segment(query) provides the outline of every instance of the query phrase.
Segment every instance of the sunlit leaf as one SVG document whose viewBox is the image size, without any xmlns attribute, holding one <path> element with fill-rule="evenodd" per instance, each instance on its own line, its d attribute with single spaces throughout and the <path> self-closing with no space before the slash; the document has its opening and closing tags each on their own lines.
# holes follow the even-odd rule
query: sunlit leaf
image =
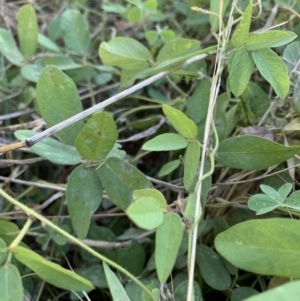
<svg viewBox="0 0 300 301">
<path fill-rule="evenodd" d="M 113 300 L 119 300 L 126 301 L 130 301 L 130 300 L 125 290 L 120 281 L 115 274 L 115 273 L 112 272 L 108 265 L 104 262 L 103 261 L 103 265 L 105 273 L 105 274 L 107 281 Z"/>
<path fill-rule="evenodd" d="M 240 137 L 235 137 L 227 139 L 221 142 L 218 149 L 217 159 L 220 164 L 233 168 L 249 170 L 259 170 L 267 168 L 276 164 L 282 163 L 300 151 L 300 146 L 285 146 L 272 141 L 268 139 L 255 136 L 242 136 Z"/>
<path fill-rule="evenodd" d="M 180 134 L 185 138 L 192 139 L 197 137 L 198 131 L 196 124 L 182 112 L 168 105 L 163 104 L 163 111 L 167 118 L 175 129 Z"/>
<path fill-rule="evenodd" d="M 88 23 L 86 19 L 78 10 L 71 9 L 64 12 L 61 18 L 61 27 L 63 34 L 63 38 L 66 45 L 73 50 L 78 54 L 85 55 L 88 53 L 90 46 L 90 41 L 91 43 L 90 36 L 89 27 Z"/>
<path fill-rule="evenodd" d="M 105 112 L 101 112 L 94 115 L 87 123 L 83 129 L 78 135 L 75 141 L 75 145 L 77 150 L 82 157 L 89 160 L 94 161 L 98 161 L 104 158 L 113 148 L 118 137 L 118 132 L 114 121 L 110 114 Z"/>
<path fill-rule="evenodd" d="M 167 280 L 173 268 L 183 236 L 183 225 L 181 219 L 178 214 L 173 213 L 169 213 L 164 216 L 163 222 L 157 229 L 156 235 L 155 252 L 155 260 L 158 277 L 161 283 L 165 283 Z"/>
<path fill-rule="evenodd" d="M 141 197 L 137 199 L 137 200 L 130 204 L 126 211 L 129 218 L 140 228 L 148 230 L 152 230 L 156 228 L 163 223 L 163 212 L 161 208 L 160 204 L 157 200 L 152 197 Z"/>
<path fill-rule="evenodd" d="M 290 86 L 290 82 L 288 74 L 288 70 L 286 66 L 278 55 L 272 50 L 268 48 L 266 48 L 251 52 L 252 56 L 255 63 L 262 76 L 270 83 L 279 97 L 285 98 L 289 91 Z"/>
<path fill-rule="evenodd" d="M 25 60 L 25 59 L 22 54 L 18 49 L 16 43 L 12 34 L 6 30 L 2 28 L 0 28 L 0 51 L 8 61 L 9 61 L 13 64 L 19 66 L 21 66 Z"/>
<path fill-rule="evenodd" d="M 28 267 L 32 270 L 42 279 L 47 282 L 48 282 L 57 287 L 68 290 L 81 291 L 89 291 L 94 288 L 92 283 L 84 278 L 78 275 L 74 272 L 66 269 L 55 263 L 51 262 L 34 252 L 29 249 L 19 246 L 13 248 L 12 252 L 16 259 Z"/>
<path fill-rule="evenodd" d="M 17 16 L 18 24 L 18 36 L 20 44 L 23 54 L 27 57 L 32 56 L 35 52 L 37 48 L 38 38 L 38 29 L 39 31 L 35 10 L 33 6 L 28 4 L 21 7 L 19 11 Z"/>
<path fill-rule="evenodd" d="M 236 225 L 218 235 L 215 240 L 215 245 L 217 250 L 224 258 L 237 267 L 256 274 L 271 275 L 295 278 L 300 278 L 300 255 L 299 244 L 300 240 L 299 225 L 299 221 L 285 218 L 272 218 L 274 219 L 254 220 L 250 220 Z"/>
<path fill-rule="evenodd" d="M 143 145 L 142 149 L 152 151 L 161 151 L 176 150 L 181 149 L 187 147 L 188 143 L 186 139 L 180 135 L 179 134 L 169 133 L 165 133 L 167 134 L 162 134 L 150 140 Z"/>
</svg>

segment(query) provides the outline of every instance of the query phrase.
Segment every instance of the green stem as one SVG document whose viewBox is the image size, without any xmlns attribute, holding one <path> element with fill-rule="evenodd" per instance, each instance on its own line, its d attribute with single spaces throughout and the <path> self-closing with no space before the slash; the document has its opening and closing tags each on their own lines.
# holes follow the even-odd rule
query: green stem
<svg viewBox="0 0 300 301">
<path fill-rule="evenodd" d="M 10 245 L 9 248 L 9 249 L 13 249 L 15 247 L 19 245 L 19 244 L 22 240 L 28 231 L 30 227 L 33 222 L 33 219 L 30 217 L 29 217 L 26 222 L 22 229 Z M 2 191 L 2 190 L 0 191 L 1 193 Z M 18 202 L 17 200 L 16 202 Z"/>
<path fill-rule="evenodd" d="M 135 277 L 125 269 L 120 266 L 114 262 L 105 257 L 86 245 L 81 241 L 60 228 L 47 219 L 25 205 L 18 201 L 13 198 L 0 188 L 0 193 L 3 197 L 14 205 L 17 206 L 25 212 L 28 216 L 33 217 L 28 219 L 32 222 L 32 218 L 39 220 L 43 224 L 47 225 L 51 228 L 70 240 L 97 258 L 118 270 L 129 278 L 133 281 L 147 293 L 151 299 L 151 300 L 156 301 L 154 297 L 145 285 L 142 283 Z M 28 229 L 26 225 L 30 222 L 28 220 L 18 236 L 21 237 L 21 233 L 25 232 L 22 238 L 26 233 Z M 15 239 L 13 243 L 12 243 L 10 247 L 15 246 L 15 242 L 20 242 Z"/>
</svg>

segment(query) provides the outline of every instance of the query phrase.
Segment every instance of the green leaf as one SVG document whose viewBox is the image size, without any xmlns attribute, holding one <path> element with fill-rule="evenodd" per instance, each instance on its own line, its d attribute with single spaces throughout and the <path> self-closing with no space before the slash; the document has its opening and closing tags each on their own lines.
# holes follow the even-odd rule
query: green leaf
<svg viewBox="0 0 300 301">
<path fill-rule="evenodd" d="M 75 62 L 72 58 L 65 56 L 56 56 L 52 57 L 47 57 L 43 59 L 43 64 L 44 66 L 51 65 L 56 66 L 58 69 L 63 70 L 69 70 L 76 69 L 81 67 L 81 65 Z"/>
<path fill-rule="evenodd" d="M 132 194 L 134 190 L 146 188 L 153 188 L 151 182 L 137 169 L 132 165 L 124 161 L 117 158 L 109 158 L 100 166 L 99 170 L 99 174 L 103 187 L 113 203 L 123 210 L 126 210 L 129 205 L 133 202 Z"/>
<path fill-rule="evenodd" d="M 60 265 L 51 262 L 45 259 L 41 256 L 34 252 L 29 249 L 19 246 L 13 248 L 12 252 L 16 259 L 28 267 L 36 273 L 40 278 L 49 283 L 55 286 L 66 290 L 83 291 L 89 291 L 94 288 L 92 283 L 84 278 L 78 275 L 74 272 L 61 267 Z"/>
<path fill-rule="evenodd" d="M 261 184 L 263 185 L 260 185 L 261 190 L 272 199 L 275 200 L 277 200 L 279 196 L 278 192 L 273 188 L 267 185 Z"/>
<path fill-rule="evenodd" d="M 90 39 L 89 25 L 85 17 L 84 17 L 76 10 L 68 10 L 63 13 L 61 20 L 61 28 L 63 32 L 63 38 L 66 45 L 68 47 L 75 51 L 77 54 L 84 55 L 88 54 L 89 49 L 91 40 Z"/>
<path fill-rule="evenodd" d="M 243 14 L 240 21 L 235 30 L 232 36 L 232 45 L 236 48 L 243 46 L 246 41 L 247 40 L 250 28 L 252 13 L 252 3 L 250 2 Z"/>
<path fill-rule="evenodd" d="M 295 281 L 288 283 L 275 288 L 256 295 L 242 300 L 247 301 L 293 301 L 298 300 L 300 292 L 300 281 Z"/>
<path fill-rule="evenodd" d="M 278 189 L 278 195 L 281 205 L 287 197 L 288 195 L 291 191 L 293 185 L 291 183 L 287 183 L 283 185 Z"/>
<path fill-rule="evenodd" d="M 283 205 L 289 208 L 295 209 L 299 211 L 300 211 L 300 191 L 295 191 L 297 192 L 292 193 L 290 196 Z"/>
<path fill-rule="evenodd" d="M 174 299 L 177 301 L 186 301 L 186 299 L 188 288 L 188 280 L 186 280 L 182 282 L 176 287 L 174 294 Z M 198 283 L 199 282 L 193 281 L 193 289 L 194 299 L 191 300 L 198 301 L 203 301 L 203 300 L 200 287 Z"/>
<path fill-rule="evenodd" d="M 165 283 L 167 280 L 173 268 L 183 236 L 183 225 L 181 219 L 178 214 L 172 213 L 166 213 L 163 222 L 157 229 L 155 243 L 155 260 L 158 277 L 161 283 Z"/>
<path fill-rule="evenodd" d="M 116 260 L 115 258 L 116 263 L 123 267 L 124 268 L 132 274 L 138 276 L 140 276 L 143 271 L 145 263 L 146 256 L 145 251 L 141 244 L 135 240 L 132 240 L 130 246 L 125 248 L 118 248 L 116 252 Z"/>
<path fill-rule="evenodd" d="M 197 140 L 189 141 L 184 158 L 184 175 L 183 179 L 184 187 L 188 192 L 194 180 L 197 171 L 199 166 L 200 154 L 200 145 L 198 141 Z"/>
<path fill-rule="evenodd" d="M 258 274 L 279 276 L 283 277 L 300 278 L 300 255 L 299 244 L 300 240 L 299 225 L 299 221 L 290 219 L 280 218 L 272 218 L 274 219 L 254 220 L 250 220 L 236 225 L 218 235 L 215 240 L 215 244 L 217 251 L 231 263 L 239 268 Z"/>
<path fill-rule="evenodd" d="M 149 65 L 148 61 L 152 61 L 152 56 L 148 49 L 136 40 L 129 38 L 122 37 L 118 37 L 108 42 L 101 42 L 99 49 L 99 55 L 103 63 L 103 64 L 115 66 L 129 70 L 137 70 L 146 69 Z"/>
<path fill-rule="evenodd" d="M 249 198 L 247 205 L 251 210 L 256 211 L 256 214 L 259 215 L 264 214 L 273 210 L 280 206 L 281 205 L 269 196 L 265 194 L 256 194 Z"/>
<path fill-rule="evenodd" d="M 258 170 L 265 169 L 276 164 L 282 163 L 300 151 L 300 146 L 285 146 L 272 141 L 268 139 L 256 136 L 242 136 L 227 139 L 221 142 L 218 149 L 217 158 L 218 162 L 223 165 L 228 167 L 249 170 Z"/>
<path fill-rule="evenodd" d="M 64 144 L 52 138 L 47 137 L 30 148 L 33 152 L 55 164 L 70 165 L 75 165 L 80 163 L 81 159 L 75 148 Z M 29 130 L 19 130 L 14 133 L 15 137 L 21 141 L 23 141 L 37 134 L 37 132 Z"/>
<path fill-rule="evenodd" d="M 268 48 L 267 48 L 252 52 L 252 56 L 255 63 L 262 76 L 270 83 L 279 97 L 285 98 L 289 91 L 290 86 L 290 82 L 288 74 L 288 70 L 286 66 L 281 59 L 275 52 Z"/>
<path fill-rule="evenodd" d="M 91 281 L 95 287 L 100 288 L 108 288 L 108 285 L 105 277 L 104 270 L 102 264 L 93 263 L 91 266 L 86 266 L 86 265 L 82 268 L 76 271 L 79 275 Z"/>
<path fill-rule="evenodd" d="M 5 265 L 0 267 L 0 285 L 1 297 L 1 301 L 23 301 L 23 293 L 24 295 L 21 276 L 16 266 L 15 266 L 11 264 L 7 264 Z"/>
<path fill-rule="evenodd" d="M 164 61 L 171 60 L 169 59 L 179 58 L 183 56 L 188 55 L 199 50 L 200 46 L 200 42 L 197 40 L 188 39 L 182 38 L 178 38 L 176 39 L 166 43 L 161 49 L 157 57 L 157 61 L 160 63 Z"/>
<path fill-rule="evenodd" d="M 253 82 L 249 82 L 247 86 L 246 99 L 246 105 L 248 110 L 258 118 L 262 117 L 264 115 L 270 104 L 270 100 L 267 94 L 266 93 L 260 86 Z"/>
<path fill-rule="evenodd" d="M 150 197 L 139 197 L 137 200 L 130 204 L 126 211 L 126 213 L 131 220 L 140 228 L 148 230 L 152 230 L 156 228 L 162 224 L 163 220 L 163 213 L 160 202 L 155 199 L 156 198 Z"/>
<path fill-rule="evenodd" d="M 1 234 L 5 234 L 15 236 L 19 233 L 19 229 L 17 225 L 14 223 L 7 220 L 0 220 L 0 232 Z"/>
<path fill-rule="evenodd" d="M 249 297 L 253 296 L 254 295 L 258 294 L 258 291 L 250 287 L 236 287 L 232 292 L 231 297 L 231 301 L 242 301 Z"/>
<path fill-rule="evenodd" d="M 35 83 L 37 83 L 41 73 L 44 67 L 39 64 L 26 64 L 21 67 L 21 73 L 24 78 Z"/>
<path fill-rule="evenodd" d="M 32 5 L 28 4 L 21 7 L 19 11 L 17 16 L 18 26 L 18 36 L 22 52 L 27 57 L 32 56 L 36 52 L 38 40 L 38 32 L 39 30 L 35 10 Z"/>
<path fill-rule="evenodd" d="M 46 123 L 50 127 L 82 111 L 82 105 L 76 86 L 71 78 L 70 78 L 57 68 L 53 66 L 47 66 L 43 71 L 37 83 L 36 95 L 36 99 L 39 111 Z M 71 145 L 75 145 L 75 139 L 85 124 L 81 120 L 56 133 L 64 142 Z"/>
<path fill-rule="evenodd" d="M 83 158 L 88 159 L 92 161 L 98 161 L 106 157 L 106 156 L 113 148 L 118 137 L 118 132 L 114 121 L 110 114 L 105 112 L 101 112 L 94 115 L 87 123 L 83 129 L 78 135 L 75 141 L 76 148 L 79 153 Z"/>
<path fill-rule="evenodd" d="M 152 189 L 148 188 L 149 189 L 143 189 L 135 190 L 133 193 L 133 197 L 134 201 L 135 201 L 142 197 L 151 197 L 155 199 L 160 205 L 161 208 L 166 209 L 167 207 L 167 203 L 164 196 L 160 191 L 156 189 Z"/>
<path fill-rule="evenodd" d="M 6 30 L 2 28 L 0 28 L 0 51 L 8 61 L 15 65 L 20 66 L 24 63 L 25 59 L 21 53 L 18 49 L 16 43 L 12 34 Z"/>
<path fill-rule="evenodd" d="M 197 124 L 198 124 L 206 118 L 207 114 L 209 100 L 210 94 L 211 81 L 205 77 L 205 78 L 200 80 L 197 84 L 195 89 L 192 95 L 189 99 L 187 103 L 187 112 L 191 119 Z"/>
<path fill-rule="evenodd" d="M 271 30 L 266 32 L 260 33 L 251 33 L 248 38 L 246 42 L 246 49 L 249 51 L 254 51 L 264 49 L 268 47 L 278 47 L 286 44 L 294 40 L 297 36 L 294 32 L 288 31 L 275 30 Z"/>
<path fill-rule="evenodd" d="M 80 239 L 84 239 L 88 232 L 92 215 L 93 215 L 100 205 L 102 198 L 102 187 L 96 170 L 92 168 L 85 168 L 82 166 L 78 166 L 71 174 L 68 179 L 68 182 L 66 194 L 68 205 L 68 209 L 71 219 L 73 227 L 77 235 Z"/>
<path fill-rule="evenodd" d="M 208 285 L 214 289 L 222 291 L 229 289 L 231 285 L 231 278 L 229 274 L 224 265 L 222 260 L 218 254 L 206 245 L 200 244 L 202 245 L 197 246 L 197 250 L 196 259 L 202 276 L 204 280 Z"/>
<path fill-rule="evenodd" d="M 140 22 L 143 16 L 143 10 L 137 7 L 129 7 L 124 15 L 129 22 L 132 23 L 136 23 Z"/>
<path fill-rule="evenodd" d="M 180 166 L 181 162 L 179 159 L 174 160 L 170 161 L 169 162 L 163 165 L 158 173 L 158 177 L 162 177 L 167 175 L 171 173 Z"/>
<path fill-rule="evenodd" d="M 231 65 L 229 73 L 229 82 L 230 88 L 233 94 L 237 97 L 241 95 L 244 91 L 246 88 L 251 76 L 252 72 L 254 68 L 254 61 L 252 57 L 251 52 L 249 52 L 244 49 L 239 49 L 241 50 L 237 50 L 235 54 L 231 63 Z"/>
<path fill-rule="evenodd" d="M 167 134 L 162 134 L 150 140 L 144 144 L 142 148 L 143 150 L 154 151 L 165 151 L 182 149 L 187 147 L 188 143 L 186 139 L 180 135 L 179 134 L 169 133 L 165 133 Z"/>
<path fill-rule="evenodd" d="M 8 252 L 7 246 L 6 242 L 2 239 L 0 237 L 0 266 L 2 266 L 5 262 L 7 258 Z M 1 283 L 0 285 L 1 287 Z"/>
<path fill-rule="evenodd" d="M 294 41 L 294 42 L 286 46 L 283 53 L 283 59 L 287 65 L 289 71 L 293 71 L 297 64 L 300 59 L 300 41 Z"/>
<path fill-rule="evenodd" d="M 42 34 L 38 33 L 38 44 L 42 46 L 51 51 L 58 52 L 60 51 L 59 47 L 49 38 Z"/>
<path fill-rule="evenodd" d="M 119 300 L 126 301 L 130 301 L 130 300 L 126 292 L 121 283 L 115 274 L 115 273 L 112 272 L 108 265 L 104 262 L 103 261 L 103 265 L 105 273 L 105 274 L 107 281 L 112 297 L 113 300 Z"/>
<path fill-rule="evenodd" d="M 131 301 L 139 301 L 143 300 L 143 296 L 142 296 L 144 292 L 141 287 L 136 284 L 135 282 L 131 281 L 127 281 L 125 288 L 126 291 Z M 150 277 L 145 278 L 141 277 L 139 277 L 139 281 L 142 282 L 148 289 L 150 284 L 154 285 L 154 287 L 158 288 L 160 287 L 160 283 L 159 282 L 156 278 Z"/>
<path fill-rule="evenodd" d="M 198 131 L 196 124 L 182 112 L 168 105 L 163 104 L 162 109 L 163 107 L 163 111 L 167 118 L 175 129 L 180 134 L 185 138 L 189 139 L 193 139 L 197 137 Z"/>
</svg>

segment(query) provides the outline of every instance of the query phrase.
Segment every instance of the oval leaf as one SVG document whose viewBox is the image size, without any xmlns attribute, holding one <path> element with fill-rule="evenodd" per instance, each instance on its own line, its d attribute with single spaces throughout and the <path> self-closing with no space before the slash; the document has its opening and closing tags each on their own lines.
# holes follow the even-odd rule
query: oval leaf
<svg viewBox="0 0 300 301">
<path fill-rule="evenodd" d="M 252 56 L 255 63 L 262 76 L 270 83 L 279 97 L 285 98 L 289 91 L 290 86 L 290 82 L 288 74 L 288 70 L 286 66 L 278 55 L 272 50 L 267 48 L 252 52 Z"/>
<path fill-rule="evenodd" d="M 141 197 L 129 205 L 126 212 L 130 219 L 140 228 L 148 230 L 152 230 L 156 228 L 163 223 L 163 213 L 160 204 L 157 200 L 152 197 Z"/>
<path fill-rule="evenodd" d="M 111 201 L 121 209 L 126 210 L 127 208 L 133 201 L 132 195 L 134 190 L 145 188 L 153 188 L 151 182 L 147 179 L 143 173 L 142 173 L 132 165 L 124 161 L 117 158 L 110 158 L 102 164 L 98 170 L 102 185 L 108 195 L 111 199 Z"/>
<path fill-rule="evenodd" d="M 77 235 L 80 239 L 84 239 L 88 232 L 92 215 L 93 215 L 100 205 L 102 198 L 103 190 L 96 170 L 92 168 L 85 168 L 82 166 L 78 166 L 71 174 L 68 179 L 68 183 L 67 187 L 66 194 L 68 205 L 68 209 L 71 219 L 73 227 Z"/>
<path fill-rule="evenodd" d="M 265 169 L 276 164 L 282 163 L 300 151 L 300 146 L 284 146 L 265 138 L 254 136 L 242 136 L 227 139 L 221 142 L 218 149 L 217 159 L 220 164 L 228 167 L 249 170 L 258 170 Z"/>
<path fill-rule="evenodd" d="M 196 141 L 190 141 L 188 144 L 184 158 L 184 176 L 183 180 L 184 186 L 187 191 L 189 190 L 194 180 L 197 171 L 199 166 L 200 154 L 200 146 L 199 142 L 195 140 Z"/>
<path fill-rule="evenodd" d="M 250 209 L 257 212 L 256 213 L 257 215 L 264 214 L 273 210 L 277 208 L 277 207 L 281 205 L 269 196 L 264 194 L 257 194 L 255 195 L 254 195 L 249 199 L 247 204 Z"/>
<path fill-rule="evenodd" d="M 85 17 L 80 14 L 77 10 L 67 10 L 62 15 L 60 24 L 63 34 L 63 38 L 66 45 L 73 50 L 78 54 L 84 55 L 88 54 L 89 49 L 90 45 L 90 35 L 88 23 Z"/>
<path fill-rule="evenodd" d="M 59 265 L 51 262 L 45 259 L 41 256 L 34 252 L 29 249 L 19 246 L 14 247 L 12 251 L 16 259 L 28 267 L 36 273 L 40 278 L 49 283 L 57 287 L 68 290 L 81 291 L 91 291 L 94 287 L 92 283 L 84 278 L 76 274 L 75 272 L 65 269 Z"/>
<path fill-rule="evenodd" d="M 232 37 L 232 45 L 237 48 L 243 46 L 246 41 L 248 37 L 251 22 L 252 12 L 252 3 L 250 2 L 243 14 L 239 23 L 236 28 Z"/>
<path fill-rule="evenodd" d="M 215 238 L 215 244 L 217 251 L 231 263 L 239 268 L 258 274 L 271 275 L 295 278 L 300 278 L 300 254 L 299 243 L 300 239 L 299 226 L 299 221 L 295 220 L 280 218 L 272 218 L 274 219 L 252 220 L 240 223 L 221 233 Z"/>
<path fill-rule="evenodd" d="M 159 190 L 155 189 L 141 189 L 139 190 L 135 190 L 133 193 L 133 197 L 134 201 L 135 201 L 142 197 L 151 197 L 153 198 L 159 203 L 160 207 L 166 209 L 167 207 L 167 203 L 164 196 Z"/>
<path fill-rule="evenodd" d="M 288 199 L 287 199 L 283 205 L 290 208 L 300 211 L 300 192 L 299 190 L 295 192 L 290 195 Z"/>
<path fill-rule="evenodd" d="M 11 264 L 7 264 L 5 265 L 0 267 L 0 285 L 1 297 L 1 301 L 23 301 L 23 293 L 24 295 L 21 276 L 16 266 L 15 266 Z"/>
<path fill-rule="evenodd" d="M 233 94 L 237 97 L 239 96 L 243 93 L 246 88 L 251 76 L 252 72 L 254 68 L 254 61 L 250 52 L 249 52 L 244 49 L 241 49 L 237 51 L 236 52 L 231 63 L 231 64 L 229 72 L 229 82 L 230 88 Z M 242 68 L 240 67 L 243 66 Z"/>
<path fill-rule="evenodd" d="M 47 66 L 43 71 L 38 81 L 36 92 L 36 99 L 39 111 L 46 123 L 50 127 L 82 111 L 82 105 L 76 86 L 71 78 L 70 78 L 57 68 L 53 66 Z M 75 139 L 85 124 L 81 120 L 56 133 L 62 140 L 68 144 L 73 145 L 75 144 Z"/>
<path fill-rule="evenodd" d="M 297 36 L 294 32 L 277 30 L 271 30 L 266 32 L 260 33 L 254 33 L 250 34 L 246 42 L 246 49 L 249 51 L 253 51 L 267 48 L 268 47 L 276 47 L 284 45 L 294 40 Z"/>
<path fill-rule="evenodd" d="M 30 148 L 33 152 L 55 164 L 70 165 L 75 165 L 80 163 L 81 159 L 75 148 L 64 144 L 52 138 L 47 137 Z M 23 141 L 37 134 L 37 132 L 29 130 L 17 130 L 14 134 L 17 139 Z"/>
<path fill-rule="evenodd" d="M 19 66 L 21 66 L 25 60 L 25 59 L 18 49 L 16 43 L 12 34 L 6 30 L 2 28 L 0 28 L 0 51 L 8 61 L 9 61 L 13 64 Z"/>
<path fill-rule="evenodd" d="M 188 139 L 192 139 L 197 137 L 198 131 L 196 124 L 182 112 L 168 105 L 164 104 L 162 108 L 164 113 L 169 121 L 179 134 Z"/>
<path fill-rule="evenodd" d="M 39 31 L 35 10 L 32 5 L 28 4 L 23 6 L 22 6 L 18 13 L 17 17 L 18 25 L 18 36 L 20 44 L 23 54 L 27 57 L 32 56 L 35 52 L 37 48 L 38 40 L 38 29 Z"/>
<path fill-rule="evenodd" d="M 136 40 L 129 38 L 122 37 L 118 37 L 108 42 L 101 42 L 99 49 L 99 55 L 101 59 L 105 65 L 110 65 L 115 66 L 129 70 L 136 69 L 145 69 L 149 66 L 148 61 L 152 61 L 152 56 L 148 49 Z"/>
<path fill-rule="evenodd" d="M 180 135 L 178 134 L 171 133 L 167 133 L 158 136 L 150 140 L 144 144 L 142 148 L 143 150 L 154 151 L 163 151 L 176 150 L 181 149 L 187 147 L 188 143 L 186 139 Z"/>
<path fill-rule="evenodd" d="M 207 284 L 211 287 L 217 290 L 223 291 L 229 289 L 231 285 L 231 278 L 220 257 L 217 253 L 207 246 L 202 244 L 197 246 L 197 250 L 196 259 L 202 276 Z"/>
<path fill-rule="evenodd" d="M 155 243 L 155 260 L 158 277 L 161 283 L 165 283 L 167 280 L 172 270 L 175 263 L 180 245 L 182 240 L 183 234 L 183 225 L 181 220 L 178 214 L 173 213 L 169 213 L 164 215 L 163 223 L 157 228 Z"/>
<path fill-rule="evenodd" d="M 114 121 L 110 114 L 104 112 L 100 112 L 92 117 L 87 123 L 83 129 L 78 135 L 75 142 L 76 149 L 83 158 L 88 159 L 92 161 L 98 161 L 106 157 L 113 147 L 118 137 L 118 132 Z"/>
<path fill-rule="evenodd" d="M 160 63 L 164 61 L 176 58 L 180 58 L 186 55 L 188 55 L 195 52 L 199 50 L 200 46 L 200 42 L 197 40 L 188 39 L 182 38 L 178 38 L 173 40 L 166 43 L 161 49 L 157 57 L 157 61 Z"/>
</svg>

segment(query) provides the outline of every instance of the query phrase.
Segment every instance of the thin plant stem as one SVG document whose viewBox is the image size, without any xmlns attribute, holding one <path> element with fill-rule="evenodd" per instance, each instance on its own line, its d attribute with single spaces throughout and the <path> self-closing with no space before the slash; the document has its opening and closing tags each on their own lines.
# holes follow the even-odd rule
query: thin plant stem
<svg viewBox="0 0 300 301">
<path fill-rule="evenodd" d="M 204 173 L 204 165 L 207 154 L 210 132 L 211 127 L 212 125 L 214 130 L 213 119 L 213 114 L 214 108 L 220 85 L 220 76 L 224 67 L 224 56 L 226 48 L 226 43 L 229 38 L 229 34 L 232 24 L 232 20 L 228 25 L 227 31 L 225 30 L 222 19 L 223 1 L 220 1 L 219 12 L 219 35 L 215 68 L 210 91 L 210 96 L 208 109 L 206 118 L 202 150 L 199 171 L 199 180 L 196 189 L 196 200 L 194 218 L 195 222 L 191 230 L 191 239 L 189 247 L 190 249 L 188 259 L 188 280 L 187 301 L 193 301 L 193 288 L 194 272 L 198 232 L 198 221 L 202 218 L 203 212 L 201 202 L 201 196 Z M 237 1 L 233 1 L 229 18 L 231 21 L 234 7 Z M 222 32 L 223 27 L 225 32 Z M 214 155 L 214 152 L 210 157 Z M 217 147 L 215 147 L 216 152 Z M 220 41 L 221 36 L 222 40 Z"/>
</svg>

